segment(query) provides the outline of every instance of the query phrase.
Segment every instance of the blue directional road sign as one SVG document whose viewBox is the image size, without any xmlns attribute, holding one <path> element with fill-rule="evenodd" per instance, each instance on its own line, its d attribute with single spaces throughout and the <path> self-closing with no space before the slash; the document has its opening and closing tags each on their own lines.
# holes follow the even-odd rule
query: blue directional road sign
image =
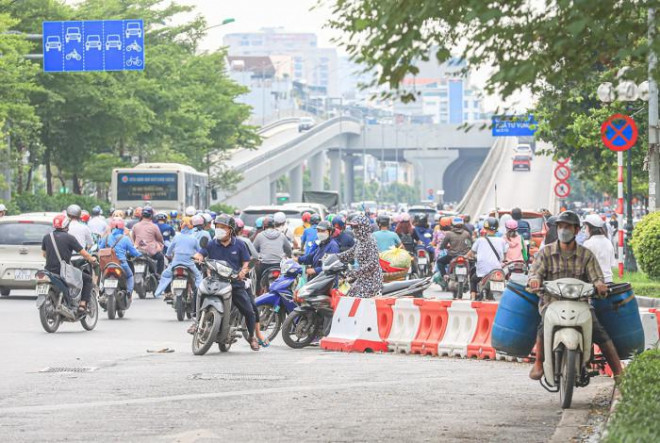
<svg viewBox="0 0 660 443">
<path fill-rule="evenodd" d="M 143 70 L 145 62 L 144 55 L 144 29 L 143 20 L 139 19 L 129 20 L 82 21 L 56 21 L 42 22 L 43 38 L 44 72 L 118 71 L 125 70 Z"/>
<path fill-rule="evenodd" d="M 492 136 L 533 136 L 536 131 L 538 123 L 531 114 L 528 116 L 496 116 L 492 117 Z"/>
</svg>

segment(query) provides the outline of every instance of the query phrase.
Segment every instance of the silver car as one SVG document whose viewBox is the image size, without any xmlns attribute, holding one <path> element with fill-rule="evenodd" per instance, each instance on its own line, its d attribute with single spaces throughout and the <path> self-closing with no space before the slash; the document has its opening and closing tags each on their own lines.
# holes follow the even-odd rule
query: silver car
<svg viewBox="0 0 660 443">
<path fill-rule="evenodd" d="M 52 230 L 52 221 L 56 213 L 32 213 L 16 216 L 7 216 L 0 219 L 0 295 L 8 296 L 11 290 L 22 289 L 34 289 L 36 285 L 36 272 L 44 268 L 45 260 L 42 255 L 41 246 L 43 237 Z"/>
</svg>

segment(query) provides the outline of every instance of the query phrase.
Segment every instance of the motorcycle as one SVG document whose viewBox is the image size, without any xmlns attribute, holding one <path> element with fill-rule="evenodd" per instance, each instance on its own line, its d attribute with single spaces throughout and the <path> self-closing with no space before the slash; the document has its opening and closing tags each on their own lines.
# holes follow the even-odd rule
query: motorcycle
<svg viewBox="0 0 660 443">
<path fill-rule="evenodd" d="M 232 281 L 237 279 L 238 274 L 234 272 L 227 262 L 207 259 L 204 263 L 204 267 L 209 274 L 203 281 L 198 290 L 197 304 L 196 308 L 198 323 L 197 328 L 193 335 L 192 350 L 195 355 L 204 355 L 214 343 L 218 343 L 221 352 L 227 352 L 243 333 L 245 328 L 243 318 L 236 307 L 232 303 Z"/>
<path fill-rule="evenodd" d="M 413 265 L 416 269 L 415 273 L 417 278 L 421 278 L 429 276 L 431 272 L 429 253 L 424 245 L 417 245 L 415 248 L 414 260 Z"/>
<path fill-rule="evenodd" d="M 126 276 L 124 271 L 121 266 L 115 263 L 110 263 L 102 270 L 101 289 L 101 294 L 99 298 L 99 302 L 101 306 L 107 313 L 108 319 L 113 320 L 117 317 L 123 319 L 126 309 L 127 311 L 132 302 L 132 294 L 127 292 Z"/>
<path fill-rule="evenodd" d="M 271 284 L 280 277 L 281 273 L 279 265 L 271 264 L 273 265 L 266 265 L 266 267 L 263 271 L 259 283 L 259 287 L 257 295 L 262 295 L 267 292 Z"/>
<path fill-rule="evenodd" d="M 543 364 L 544 376 L 540 384 L 551 393 L 560 393 L 560 404 L 563 409 L 570 408 L 574 388 L 588 386 L 590 378 L 599 374 L 598 368 L 603 368 L 605 363 L 604 359 L 594 357 L 592 338 L 593 327 L 589 301 L 595 290 L 593 285 L 576 279 L 565 278 L 544 282 L 545 293 L 557 300 L 547 305 L 544 316 L 544 360 Z"/>
<path fill-rule="evenodd" d="M 37 271 L 36 278 L 37 282 L 36 289 L 37 296 L 36 305 L 38 309 L 42 326 L 47 333 L 55 333 L 62 322 L 80 322 L 84 329 L 90 331 L 94 329 L 98 320 L 98 288 L 94 285 L 86 313 L 80 314 L 77 311 L 81 298 L 81 291 L 74 293 L 59 276 L 45 270 Z M 81 265 L 79 260 L 72 259 L 72 264 L 93 276 L 92 266 L 88 264 Z"/>
<path fill-rule="evenodd" d="M 529 267 L 525 261 L 519 260 L 507 262 L 503 264 L 503 270 L 505 275 L 505 279 L 508 281 L 513 274 L 525 275 L 528 273 Z"/>
<path fill-rule="evenodd" d="M 143 255 L 132 259 L 134 270 L 134 289 L 137 293 L 140 299 L 146 298 L 147 293 L 152 293 L 156 290 L 158 283 L 157 277 L 152 271 L 155 267 L 156 262 L 143 252 Z"/>
<path fill-rule="evenodd" d="M 477 296 L 476 300 L 479 301 L 490 300 L 488 301 L 500 300 L 506 286 L 506 281 L 504 271 L 498 268 L 499 269 L 494 269 L 486 275 L 480 279 L 477 285 Z"/>
<path fill-rule="evenodd" d="M 289 259 L 284 259 L 280 266 L 281 276 L 271 284 L 268 292 L 256 298 L 255 302 L 259 312 L 260 320 L 260 326 L 262 333 L 267 334 L 268 341 L 272 341 L 278 334 L 287 316 L 296 308 L 296 304 L 293 300 L 293 293 L 303 269 L 296 261 Z"/>
<path fill-rule="evenodd" d="M 183 321 L 185 318 L 192 319 L 192 312 L 194 308 L 193 304 L 195 289 L 195 279 L 194 275 L 186 266 L 178 265 L 172 269 L 173 278 L 171 284 L 171 288 L 173 297 L 172 306 L 176 312 L 178 321 Z"/>
<path fill-rule="evenodd" d="M 449 270 L 447 274 L 448 289 L 452 293 L 453 299 L 462 299 L 467 288 L 469 290 L 470 263 L 465 256 L 458 256 L 451 261 L 449 265 Z"/>
</svg>

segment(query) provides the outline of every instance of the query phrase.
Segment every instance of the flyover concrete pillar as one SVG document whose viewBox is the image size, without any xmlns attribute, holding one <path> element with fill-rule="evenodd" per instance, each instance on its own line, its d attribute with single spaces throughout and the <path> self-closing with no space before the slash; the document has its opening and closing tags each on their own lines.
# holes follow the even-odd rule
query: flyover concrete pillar
<svg viewBox="0 0 660 443">
<path fill-rule="evenodd" d="M 324 170 L 325 156 L 323 150 L 310 158 L 308 162 L 309 163 L 311 182 L 313 192 L 314 191 L 324 191 Z"/>
<path fill-rule="evenodd" d="M 427 199 L 429 189 L 433 190 L 434 196 L 437 191 L 443 189 L 443 177 L 447 167 L 459 157 L 459 151 L 455 149 L 434 150 L 418 149 L 404 151 L 404 159 L 413 164 L 415 175 L 415 181 L 419 183 L 420 187 L 420 198 L 423 200 Z"/>
<path fill-rule="evenodd" d="M 290 201 L 295 202 L 302 202 L 303 184 L 303 167 L 302 163 L 292 169 L 289 173 L 290 187 Z"/>
<path fill-rule="evenodd" d="M 275 181 L 271 181 L 270 184 L 270 199 L 269 204 L 275 204 L 276 200 L 277 188 L 277 182 Z"/>
<path fill-rule="evenodd" d="M 330 160 L 330 182 L 332 191 L 340 191 L 341 185 L 341 160 L 339 151 L 329 151 L 328 156 Z"/>
<path fill-rule="evenodd" d="M 353 155 L 349 154 L 344 157 L 344 166 L 345 170 L 344 177 L 344 193 L 342 203 L 347 205 L 352 203 L 354 200 L 354 164 L 356 159 Z"/>
</svg>

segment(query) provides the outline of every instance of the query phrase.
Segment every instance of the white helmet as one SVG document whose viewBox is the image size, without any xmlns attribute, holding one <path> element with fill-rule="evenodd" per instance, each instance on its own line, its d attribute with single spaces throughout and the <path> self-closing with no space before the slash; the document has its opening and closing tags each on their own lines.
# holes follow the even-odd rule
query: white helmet
<svg viewBox="0 0 660 443">
<path fill-rule="evenodd" d="M 276 212 L 273 216 L 273 220 L 275 224 L 276 225 L 280 225 L 286 223 L 287 217 L 286 219 L 286 215 L 282 212 Z"/>
<path fill-rule="evenodd" d="M 204 214 L 200 214 L 201 216 L 204 220 L 205 224 L 209 224 L 213 220 L 210 214 L 206 213 L 202 213 Z"/>
<path fill-rule="evenodd" d="M 4 204 L 0 204 L 0 212 L 6 212 L 7 210 L 6 206 Z"/>
<path fill-rule="evenodd" d="M 595 214 L 590 214 L 585 218 L 584 223 L 588 224 L 594 227 L 595 228 L 602 228 L 605 224 L 605 223 L 599 215 Z"/>
<path fill-rule="evenodd" d="M 192 218 L 192 223 L 193 227 L 199 226 L 203 226 L 205 223 L 205 222 L 204 218 L 200 215 L 194 215 Z"/>
<path fill-rule="evenodd" d="M 196 213 L 194 206 L 190 206 L 185 209 L 185 216 L 191 217 L 195 215 Z"/>
</svg>

